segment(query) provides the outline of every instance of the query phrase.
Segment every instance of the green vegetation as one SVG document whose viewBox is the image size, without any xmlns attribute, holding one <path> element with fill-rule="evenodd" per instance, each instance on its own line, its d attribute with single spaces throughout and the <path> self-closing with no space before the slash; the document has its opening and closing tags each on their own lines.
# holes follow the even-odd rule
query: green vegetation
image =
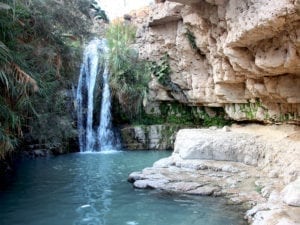
<svg viewBox="0 0 300 225">
<path fill-rule="evenodd" d="M 196 43 L 196 39 L 193 32 L 189 29 L 186 29 L 186 33 L 185 34 L 190 44 L 190 45 L 192 48 L 193 49 L 197 50 L 198 48 Z"/>
<path fill-rule="evenodd" d="M 109 58 L 111 76 L 110 77 L 110 84 L 115 102 L 116 104 L 116 100 L 119 106 L 114 105 L 120 108 L 118 109 L 130 119 L 140 116 L 142 108 L 142 102 L 147 92 L 148 87 L 148 83 L 150 80 L 150 74 L 147 62 L 138 60 L 138 54 L 132 47 L 135 37 L 136 29 L 131 25 L 118 21 L 119 22 L 112 23 L 107 30 L 106 35 L 109 51 L 108 60 Z"/>
<path fill-rule="evenodd" d="M 299 117 L 295 112 L 295 114 L 291 113 L 277 114 L 273 112 L 273 116 L 266 106 L 264 106 L 260 99 L 257 98 L 252 100 L 247 103 L 241 104 L 236 104 L 234 110 L 234 112 L 239 111 L 246 114 L 245 115 L 245 116 L 247 120 L 261 120 L 261 118 L 256 118 L 263 115 L 263 120 L 266 121 L 273 123 L 283 123 L 289 121 L 293 121 L 294 119 L 296 122 Z M 280 103 L 278 103 L 278 107 L 280 107 Z"/>
<path fill-rule="evenodd" d="M 179 86 L 173 82 L 172 81 L 170 76 L 172 71 L 169 63 L 169 56 L 166 52 L 163 57 L 161 57 L 158 61 L 154 62 L 151 62 L 150 67 L 151 74 L 155 76 L 160 84 L 164 86 L 170 91 L 180 95 L 181 96 L 181 100 L 187 102 L 187 99 L 185 95 Z"/>
<path fill-rule="evenodd" d="M 185 35 L 186 35 L 187 38 L 192 49 L 194 49 L 198 55 L 203 56 L 205 56 L 205 54 L 201 52 L 200 48 L 197 46 L 196 42 L 196 38 L 194 34 L 191 30 L 187 28 L 186 31 Z"/>
<path fill-rule="evenodd" d="M 255 186 L 255 191 L 260 194 L 261 194 L 263 187 L 264 186 L 256 185 Z"/>
<path fill-rule="evenodd" d="M 4 157 L 9 152 L 13 151 L 25 136 L 37 144 L 44 145 L 48 143 L 65 143 L 72 135 L 71 117 L 65 114 L 71 107 L 66 104 L 69 99 L 66 89 L 71 89 L 72 82 L 78 73 L 78 67 L 80 63 L 81 51 L 80 47 L 83 39 L 90 34 L 89 29 L 91 23 L 89 11 L 93 2 L 88 0 L 49 0 L 45 1 L 41 0 L 0 0 L 0 127 L 0 157 Z"/>
<path fill-rule="evenodd" d="M 171 81 L 171 69 L 169 63 L 169 56 L 167 53 L 161 58 L 155 62 L 151 62 L 139 61 L 137 52 L 131 47 L 135 39 L 135 27 L 121 22 L 117 22 L 110 25 L 107 31 L 106 36 L 109 48 L 109 57 L 111 75 L 110 82 L 114 98 L 113 105 L 114 122 L 118 124 L 124 124 L 128 123 L 141 125 L 164 124 L 180 124 L 193 126 L 197 125 L 210 126 L 222 126 L 231 122 L 224 118 L 224 112 L 217 112 L 215 117 L 210 117 L 203 108 L 194 106 L 188 106 L 184 104 L 176 102 L 161 102 L 159 108 L 160 114 L 146 113 L 142 103 L 147 94 L 148 88 L 148 84 L 150 80 L 150 74 L 157 78 L 158 82 L 169 90 L 178 94 L 182 94 L 184 101 L 186 98 L 183 92 L 176 84 Z"/>
<path fill-rule="evenodd" d="M 170 73 L 171 75 L 171 69 L 169 63 L 169 56 L 166 52 L 163 57 L 157 62 L 152 62 L 150 68 L 151 73 L 156 77 L 157 77 L 158 82 L 164 86 L 169 86 L 169 85 L 171 82 Z"/>
<path fill-rule="evenodd" d="M 261 101 L 257 100 L 253 103 L 249 102 L 250 103 L 242 104 L 240 106 L 240 110 L 246 114 L 247 119 L 251 120 L 255 119 L 256 115 L 257 112 L 259 107 L 262 107 Z"/>
<path fill-rule="evenodd" d="M 130 118 L 125 114 L 118 108 L 115 108 L 116 122 L 122 124 L 131 123 L 129 124 L 142 125 L 167 124 L 172 124 L 190 126 L 203 126 L 205 127 L 216 126 L 220 127 L 231 124 L 231 120 L 226 118 L 224 110 L 221 108 L 214 108 L 214 116 L 209 116 L 203 107 L 193 106 L 188 106 L 188 105 L 176 102 L 161 102 L 159 106 L 159 113 L 148 114 L 143 110 L 139 116 L 134 118 Z"/>
</svg>

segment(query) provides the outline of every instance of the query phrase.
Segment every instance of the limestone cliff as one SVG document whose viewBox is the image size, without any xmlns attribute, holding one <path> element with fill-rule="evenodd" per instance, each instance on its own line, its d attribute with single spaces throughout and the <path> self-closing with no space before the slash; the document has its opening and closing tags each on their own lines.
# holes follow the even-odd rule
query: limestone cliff
<svg viewBox="0 0 300 225">
<path fill-rule="evenodd" d="M 300 0 L 295 0 L 172 0 L 168 1 L 156 1 L 156 4 L 132 14 L 132 22 L 138 26 L 136 46 L 139 50 L 139 55 L 141 59 L 156 61 L 167 53 L 170 59 L 170 64 L 172 72 L 170 76 L 172 82 L 181 89 L 181 94 L 159 83 L 155 76 L 150 83 L 150 102 L 165 101 L 178 101 L 193 105 L 213 107 L 223 107 L 228 115 L 235 120 L 255 120 L 269 122 L 287 121 L 299 124 L 300 120 Z"/>
</svg>

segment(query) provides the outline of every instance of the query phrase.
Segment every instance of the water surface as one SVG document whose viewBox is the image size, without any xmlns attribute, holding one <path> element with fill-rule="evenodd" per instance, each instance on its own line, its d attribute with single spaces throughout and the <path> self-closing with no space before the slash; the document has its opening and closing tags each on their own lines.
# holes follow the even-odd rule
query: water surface
<svg viewBox="0 0 300 225">
<path fill-rule="evenodd" d="M 127 182 L 129 172 L 140 170 L 147 166 L 151 166 L 153 162 L 160 158 L 168 156 L 169 152 L 140 151 L 132 152 L 127 151 L 108 154 L 83 154 L 79 153 L 44 159 L 30 160 L 23 162 L 19 168 L 13 184 L 4 191 L 0 192 L 0 225 L 7 225 L 234 225 L 245 224 L 239 211 L 231 206 L 226 206 L 221 198 L 214 198 L 167 194 L 152 190 L 141 190 L 133 189 L 131 184 Z"/>
</svg>

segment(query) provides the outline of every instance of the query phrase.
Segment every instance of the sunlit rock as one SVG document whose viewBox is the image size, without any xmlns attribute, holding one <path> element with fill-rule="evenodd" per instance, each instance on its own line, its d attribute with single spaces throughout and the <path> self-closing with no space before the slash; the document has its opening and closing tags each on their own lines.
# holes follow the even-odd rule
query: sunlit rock
<svg viewBox="0 0 300 225">
<path fill-rule="evenodd" d="M 166 53 L 170 54 L 170 64 L 172 71 L 171 80 L 178 85 L 186 97 L 186 102 L 172 91 L 161 85 L 150 83 L 151 101 L 180 101 L 191 105 L 195 104 L 212 107 L 224 107 L 228 115 L 235 120 L 255 120 L 267 122 L 291 122 L 298 123 L 300 116 L 300 69 L 299 62 L 300 38 L 299 23 L 300 19 L 299 8 L 299 1 L 284 0 L 275 2 L 270 0 L 262 1 L 248 0 L 244 1 L 234 0 L 171 0 L 161 2 L 143 10 L 142 17 L 140 12 L 133 13 L 132 22 L 138 26 L 136 46 L 139 50 L 139 55 L 141 59 L 156 61 Z M 249 105 L 255 102 L 259 105 L 253 107 Z"/>
</svg>

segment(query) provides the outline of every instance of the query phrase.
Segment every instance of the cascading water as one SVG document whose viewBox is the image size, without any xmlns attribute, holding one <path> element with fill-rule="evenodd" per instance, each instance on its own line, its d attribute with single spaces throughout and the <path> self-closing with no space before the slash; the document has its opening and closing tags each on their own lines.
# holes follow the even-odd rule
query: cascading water
<svg viewBox="0 0 300 225">
<path fill-rule="evenodd" d="M 98 137 L 100 150 L 111 150 L 113 147 L 114 141 L 114 134 L 112 130 L 111 118 L 111 114 L 110 110 L 111 106 L 111 99 L 109 86 L 108 77 L 108 69 L 106 65 L 104 70 L 103 77 L 103 83 L 102 100 L 101 107 L 100 120 L 100 124 L 98 130 Z"/>
<path fill-rule="evenodd" d="M 111 109 L 111 100 L 108 79 L 109 74 L 105 59 L 102 64 L 103 76 L 103 87 L 100 120 L 100 124 L 98 128 L 94 129 L 93 125 L 94 117 L 93 119 L 94 111 L 94 91 L 96 83 L 97 74 L 99 73 L 99 52 L 103 54 L 107 53 L 106 40 L 93 39 L 85 48 L 83 61 L 81 68 L 77 91 L 77 106 L 78 126 L 79 136 L 80 152 L 89 152 L 112 149 L 115 141 L 114 134 L 112 129 L 110 107 Z"/>
<path fill-rule="evenodd" d="M 78 127 L 79 137 L 80 151 L 88 151 L 94 149 L 94 140 L 93 123 L 92 125 L 93 119 L 93 96 L 95 83 L 96 79 L 98 63 L 98 50 L 99 40 L 95 39 L 89 43 L 85 49 L 84 53 L 83 62 L 81 66 L 80 74 L 77 91 L 77 107 Z"/>
</svg>

